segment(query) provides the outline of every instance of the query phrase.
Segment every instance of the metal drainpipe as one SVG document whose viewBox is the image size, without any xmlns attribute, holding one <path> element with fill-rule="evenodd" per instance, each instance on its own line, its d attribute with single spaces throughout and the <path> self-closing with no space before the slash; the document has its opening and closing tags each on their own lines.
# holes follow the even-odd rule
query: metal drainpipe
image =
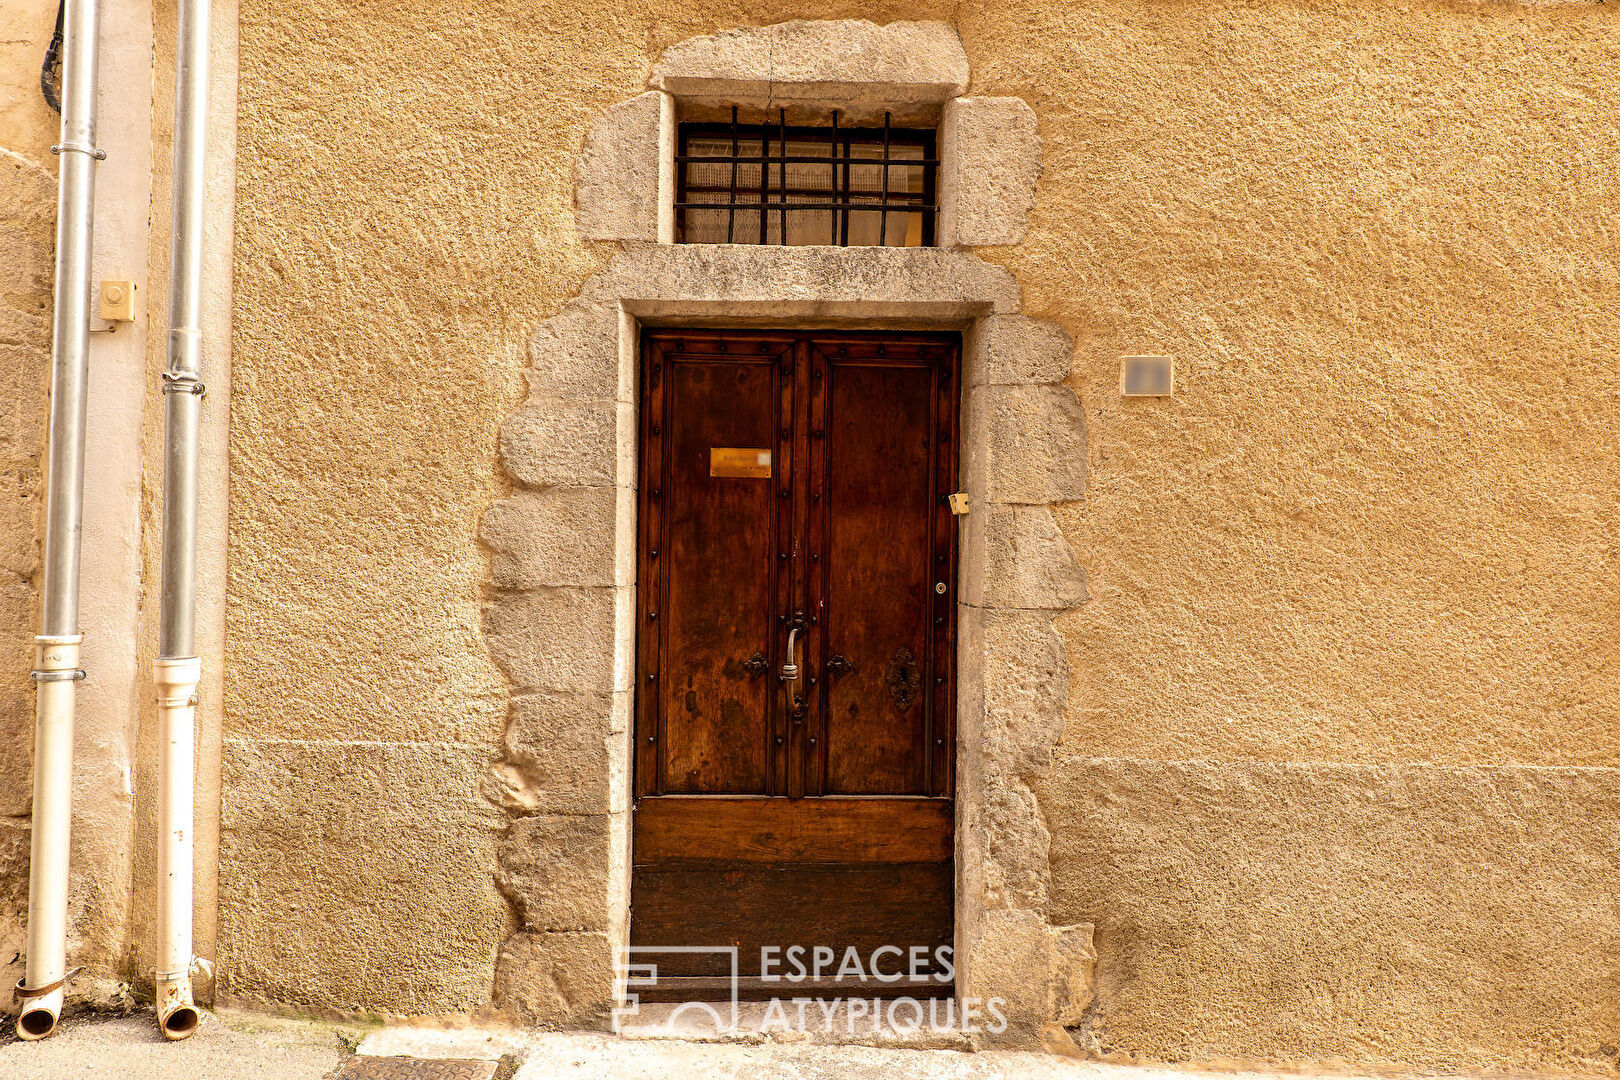
<svg viewBox="0 0 1620 1080">
<path fill-rule="evenodd" d="M 179 0 L 178 21 L 167 363 L 162 386 L 165 402 L 164 486 L 159 657 L 153 662 L 159 709 L 159 872 L 160 946 L 155 981 L 159 1028 L 169 1040 L 185 1039 L 195 1031 L 200 1019 L 192 997 L 193 850 L 195 711 L 202 662 L 195 654 L 195 586 L 200 409 L 204 388 L 200 375 L 209 26 L 209 0 Z"/>
<path fill-rule="evenodd" d="M 42 1039 L 55 1031 L 64 996 L 69 852 L 76 681 L 82 679 L 78 609 L 92 260 L 95 163 L 107 155 L 94 145 L 99 11 L 97 0 L 68 0 L 67 7 L 60 144 L 51 148 L 59 157 L 53 344 L 41 631 L 36 638 L 36 723 L 26 975 L 15 991 L 21 1005 L 16 1030 L 22 1039 Z"/>
</svg>

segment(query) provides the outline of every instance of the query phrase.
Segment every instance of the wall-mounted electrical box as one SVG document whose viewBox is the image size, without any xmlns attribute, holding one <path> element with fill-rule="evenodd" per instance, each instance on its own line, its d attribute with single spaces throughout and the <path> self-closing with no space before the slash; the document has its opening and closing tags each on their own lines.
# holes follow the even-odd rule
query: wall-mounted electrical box
<svg viewBox="0 0 1620 1080">
<path fill-rule="evenodd" d="M 1121 393 L 1125 396 L 1158 396 L 1167 397 L 1173 395 L 1173 362 L 1170 356 L 1129 356 L 1122 358 Z"/>
<path fill-rule="evenodd" d="M 99 318 L 109 322 L 133 322 L 135 318 L 135 294 L 137 290 L 136 283 L 130 280 L 114 280 L 110 279 L 101 281 L 100 293 Z"/>
</svg>

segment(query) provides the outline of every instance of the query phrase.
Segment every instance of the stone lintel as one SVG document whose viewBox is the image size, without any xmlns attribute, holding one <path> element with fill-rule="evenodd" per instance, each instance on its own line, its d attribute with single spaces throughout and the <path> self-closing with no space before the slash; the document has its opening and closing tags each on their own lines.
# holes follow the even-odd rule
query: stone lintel
<svg viewBox="0 0 1620 1080">
<path fill-rule="evenodd" d="M 954 29 L 943 22 L 896 22 L 881 26 L 865 20 L 796 20 L 768 26 L 739 28 L 685 40 L 667 49 L 654 66 L 651 85 L 696 105 L 710 104 L 723 110 L 736 103 L 751 111 L 790 107 L 797 118 L 824 121 L 830 109 L 839 108 L 850 125 L 880 121 L 885 110 L 897 113 L 896 123 L 916 123 L 937 118 L 941 104 L 965 92 L 969 76 L 967 56 Z"/>
</svg>

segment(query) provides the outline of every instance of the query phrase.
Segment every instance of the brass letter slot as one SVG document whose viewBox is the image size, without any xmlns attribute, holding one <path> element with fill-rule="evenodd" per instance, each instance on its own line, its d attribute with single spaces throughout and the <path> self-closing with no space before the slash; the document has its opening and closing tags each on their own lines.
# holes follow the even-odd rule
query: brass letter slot
<svg viewBox="0 0 1620 1080">
<path fill-rule="evenodd" d="M 768 478 L 772 477 L 772 453 L 770 449 L 710 447 L 710 477 Z"/>
</svg>

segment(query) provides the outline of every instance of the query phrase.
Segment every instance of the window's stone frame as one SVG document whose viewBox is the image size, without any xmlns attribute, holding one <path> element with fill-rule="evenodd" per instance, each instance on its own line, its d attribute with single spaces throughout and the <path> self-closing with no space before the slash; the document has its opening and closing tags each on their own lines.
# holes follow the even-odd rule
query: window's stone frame
<svg viewBox="0 0 1620 1080">
<path fill-rule="evenodd" d="M 958 619 L 957 959 L 959 995 L 1004 999 L 1015 1039 L 1048 1022 L 1076 1023 L 1091 997 L 1091 925 L 1053 926 L 1048 922 L 1050 838 L 1033 790 L 1061 735 L 1069 671 L 1053 618 L 1086 599 L 1084 576 L 1048 507 L 1084 497 L 1086 454 L 1080 405 L 1067 385 L 1073 343 L 1058 325 L 1019 314 L 1019 289 L 1009 273 L 960 250 L 666 244 L 654 236 L 631 240 L 531 341 L 528 397 L 502 428 L 499 446 L 514 492 L 490 508 L 481 523 L 492 575 L 485 621 L 487 645 L 514 688 L 502 760 L 491 772 L 490 794 L 512 817 L 499 851 L 498 882 L 512 904 L 515 926 L 497 958 L 496 1007 L 525 1022 L 551 1025 L 605 1023 L 619 996 L 612 961 L 628 937 L 631 736 L 635 643 L 637 395 L 641 325 L 674 324 L 955 328 L 964 332 L 962 482 L 973 508 L 963 522 Z M 581 164 L 581 222 L 589 218 L 585 173 L 611 166 L 621 178 L 664 176 L 606 152 L 600 124 Z M 674 112 L 660 91 L 609 109 L 612 127 L 640 117 L 642 142 Z M 960 217 L 957 234 L 1007 236 L 1021 218 L 986 204 Z M 961 143 L 982 139 L 959 112 L 955 135 Z M 670 51 L 689 59 L 700 52 L 682 45 Z"/>
<path fill-rule="evenodd" d="M 939 124 L 940 140 L 938 247 L 1012 245 L 1022 241 L 1040 169 L 1040 148 L 1035 113 L 1021 98 L 965 96 L 968 64 L 954 31 L 940 23 L 799 22 L 691 39 L 669 49 L 656 65 L 650 91 L 605 110 L 593 125 L 576 170 L 576 224 L 584 239 L 670 243 L 674 240 L 676 124 L 682 110 L 723 110 L 736 103 L 751 109 L 787 108 L 795 121 L 822 123 L 836 107 L 849 125 L 880 120 L 885 110 L 894 110 L 897 124 Z"/>
</svg>

